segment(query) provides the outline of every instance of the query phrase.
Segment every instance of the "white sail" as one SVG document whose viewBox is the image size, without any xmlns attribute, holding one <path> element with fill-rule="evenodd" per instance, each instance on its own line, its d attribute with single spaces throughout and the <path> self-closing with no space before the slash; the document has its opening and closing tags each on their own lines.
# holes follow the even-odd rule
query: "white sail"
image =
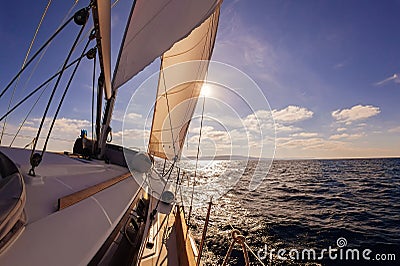
<svg viewBox="0 0 400 266">
<path fill-rule="evenodd" d="M 102 64 L 101 68 L 103 69 L 104 79 L 105 95 L 108 100 L 111 96 L 111 5 L 110 0 L 103 0 L 99 1 L 96 1 L 96 3 L 93 7 L 93 13 L 95 18 L 96 16 L 95 23 L 96 21 L 100 24 L 96 26 L 98 26 L 97 39 L 100 45 L 99 54 L 100 59 L 101 57 L 100 63 Z"/>
<path fill-rule="evenodd" d="M 184 39 L 174 45 L 169 51 L 165 52 L 162 59 L 156 103 L 154 109 L 153 121 L 149 144 L 149 153 L 155 156 L 171 160 L 180 157 L 187 131 L 196 106 L 203 82 L 207 72 L 209 60 L 212 54 L 218 24 L 219 14 L 219 7 L 215 9 L 214 13 L 188 36 Z"/>
<path fill-rule="evenodd" d="M 188 0 L 184 1 L 180 0 L 137 0 L 133 9 L 121 49 L 114 76 L 113 89 L 115 90 L 129 80 L 155 59 L 160 56 L 175 43 L 189 34 L 192 30 L 198 26 L 213 13 L 220 0 Z"/>
</svg>

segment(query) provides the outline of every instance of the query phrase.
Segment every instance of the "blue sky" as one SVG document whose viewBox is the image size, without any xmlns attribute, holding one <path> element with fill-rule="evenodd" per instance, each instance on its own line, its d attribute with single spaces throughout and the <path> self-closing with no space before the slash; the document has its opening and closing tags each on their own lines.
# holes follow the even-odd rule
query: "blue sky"
<svg viewBox="0 0 400 266">
<path fill-rule="evenodd" d="M 268 100 L 276 124 L 276 156 L 280 158 L 308 158 L 400 156 L 400 77 L 400 37 L 398 33 L 400 1 L 231 1 L 225 0 L 222 6 L 219 29 L 213 59 L 233 66 L 241 70 L 254 80 Z M 21 66 L 30 41 L 47 1 L 21 1 L 17 3 L 7 1 L 0 12 L 0 35 L 2 42 L 0 53 L 1 70 L 0 79 L 3 88 Z M 72 144 L 66 140 L 73 140 L 79 133 L 79 128 L 86 127 L 90 132 L 91 77 L 92 63 L 86 60 L 82 65 L 57 121 L 58 129 L 53 135 L 55 139 L 51 144 L 50 149 L 71 149 Z M 32 68 L 22 77 L 14 99 L 21 98 L 25 91 L 31 90 L 60 65 L 79 28 L 71 24 L 62 36 L 53 42 L 26 89 L 24 85 Z M 121 122 L 133 90 L 159 68 L 156 61 L 120 90 L 113 125 L 116 142 L 120 135 L 122 126 Z M 55 30 L 74 2 L 54 0 L 39 32 L 33 51 Z M 114 31 L 112 43 L 112 53 L 115 60 L 130 5 L 129 1 L 120 0 L 113 10 L 112 27 Z M 43 110 L 46 101 L 44 96 L 28 119 L 28 123 L 16 144 L 22 146 L 29 142 Z M 31 101 L 9 117 L 6 131 L 12 134 L 31 105 Z M 225 139 L 213 139 L 219 129 L 214 125 L 209 124 L 204 139 L 205 143 L 220 143 Z M 5 113 L 11 93 L 0 100 L 0 113 Z M 79 1 L 75 9 L 85 6 L 86 2 Z M 9 143 L 10 137 L 5 135 L 2 145 Z M 267 105 L 254 111 L 270 110 Z M 138 124 L 143 123 L 137 115 Z M 213 151 L 204 149 L 204 154 Z M 250 117 L 241 117 L 245 121 Z"/>
</svg>

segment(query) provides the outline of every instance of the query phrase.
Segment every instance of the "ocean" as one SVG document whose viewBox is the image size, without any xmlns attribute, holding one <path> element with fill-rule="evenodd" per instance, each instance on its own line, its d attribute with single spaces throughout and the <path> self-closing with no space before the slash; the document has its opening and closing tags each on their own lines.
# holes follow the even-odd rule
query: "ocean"
<svg viewBox="0 0 400 266">
<path fill-rule="evenodd" d="M 213 182 L 212 176 L 218 176 L 218 172 L 226 171 L 242 173 L 239 181 L 220 198 L 214 199 L 202 259 L 205 265 L 221 265 L 232 240 L 231 236 L 232 228 L 237 229 L 244 236 L 249 247 L 265 265 L 353 265 L 357 264 L 384 265 L 400 265 L 400 159 L 382 159 L 305 160 L 275 160 L 260 186 L 254 192 L 248 189 L 249 182 L 253 176 L 257 161 L 215 161 L 198 171 L 198 182 Z M 191 223 L 193 234 L 197 242 L 200 241 L 208 206 L 203 205 L 195 209 Z M 240 245 L 236 243 L 229 259 L 229 265 L 244 265 L 244 258 Z M 261 265 L 254 255 L 249 252 L 251 265 Z M 261 166 L 268 170 L 268 163 L 260 161 Z M 220 181 L 216 186 L 224 186 Z"/>
</svg>

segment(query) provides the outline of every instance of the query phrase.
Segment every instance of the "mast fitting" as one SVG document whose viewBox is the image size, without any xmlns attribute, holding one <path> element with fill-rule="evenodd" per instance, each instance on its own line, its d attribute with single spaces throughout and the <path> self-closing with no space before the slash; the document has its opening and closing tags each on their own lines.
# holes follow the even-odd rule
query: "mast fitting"
<svg viewBox="0 0 400 266">
<path fill-rule="evenodd" d="M 82 26 L 85 25 L 89 17 L 89 10 L 88 8 L 84 8 L 78 11 L 74 14 L 74 22 L 78 25 Z"/>
<path fill-rule="evenodd" d="M 31 169 L 29 170 L 28 174 L 31 176 L 35 176 L 35 168 L 41 163 L 42 159 L 42 157 L 40 153 L 34 153 L 30 158 Z"/>
</svg>

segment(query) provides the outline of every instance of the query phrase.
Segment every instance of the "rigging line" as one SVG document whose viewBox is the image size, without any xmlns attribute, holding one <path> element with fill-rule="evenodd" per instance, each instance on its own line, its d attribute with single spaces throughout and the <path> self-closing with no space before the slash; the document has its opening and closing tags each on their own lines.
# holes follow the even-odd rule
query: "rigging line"
<svg viewBox="0 0 400 266">
<path fill-rule="evenodd" d="M 72 143 L 70 142 L 74 140 L 72 139 L 63 138 L 57 137 L 51 137 L 51 139 L 61 141 Z M 19 135 L 20 138 L 25 138 L 32 139 L 36 137 L 33 136 L 23 135 Z M 9 137 L 16 135 L 13 133 L 5 132 L 4 135 L 7 136 L 11 136 Z M 40 137 L 40 139 L 45 139 L 45 137 Z"/>
<path fill-rule="evenodd" d="M 168 112 L 169 122 L 171 130 L 171 134 L 174 153 L 174 163 L 177 159 L 177 156 L 175 144 L 175 140 L 173 132 L 172 122 L 171 118 L 169 102 L 168 97 L 165 78 L 164 71 L 164 69 L 162 68 L 161 70 L 162 72 L 164 88 L 166 101 Z"/>
<path fill-rule="evenodd" d="M 194 176 L 192 188 L 191 198 L 189 210 L 188 219 L 188 223 L 189 225 L 190 221 L 192 210 L 194 194 L 195 180 L 196 182 L 198 163 L 199 159 L 200 149 L 201 140 L 203 123 L 204 115 L 204 110 L 206 97 L 204 96 L 203 95 L 202 113 L 200 125 L 199 136 L 196 159 Z"/>
<path fill-rule="evenodd" d="M 40 124 L 37 134 L 33 149 L 32 148 L 31 159 L 34 154 L 35 149 L 37 145 L 38 141 L 37 141 L 39 137 L 48 111 L 56 90 L 60 81 L 67 64 L 74 50 L 86 24 L 86 22 L 81 28 L 76 38 L 62 67 L 60 75 L 59 75 L 55 85 L 51 94 L 47 105 Z M 34 167 L 32 166 L 31 172 L 34 173 L 33 169 Z"/>
<path fill-rule="evenodd" d="M 40 28 L 45 16 L 46 16 L 48 9 L 52 1 L 53 0 L 49 0 L 47 5 L 43 13 L 39 23 L 37 27 L 34 35 L 27 52 L 23 63 L 22 66 L 23 68 L 27 60 L 33 45 L 35 41 L 35 40 Z"/>
<path fill-rule="evenodd" d="M 96 59 L 97 57 L 95 55 L 94 60 L 93 69 L 92 92 L 92 99 L 91 116 L 91 120 L 92 128 L 91 126 L 92 133 L 91 131 L 92 137 L 92 153 L 94 152 L 94 148 L 95 148 L 93 144 L 94 140 L 94 106 L 95 88 L 96 70 Z"/>
<path fill-rule="evenodd" d="M 115 0 L 111 6 L 111 8 L 112 8 L 121 0 Z"/>
<path fill-rule="evenodd" d="M 73 20 L 74 16 L 71 16 L 52 36 L 46 41 L 32 57 L 32 58 L 28 60 L 28 61 L 25 65 L 14 77 L 3 90 L 0 94 L 0 99 L 10 87 L 13 83 L 18 77 L 30 64 L 45 47 L 62 31 L 69 23 Z"/>
<path fill-rule="evenodd" d="M 37 27 L 36 28 L 34 35 L 30 43 L 30 45 L 25 56 L 23 63 L 21 67 L 22 69 L 26 63 L 27 60 L 33 45 L 35 41 L 40 28 L 45 16 L 46 16 L 48 9 L 52 1 L 53 0 L 49 0 L 47 6 L 46 6 L 39 23 Z M 10 108 L 15 94 L 16 89 L 18 86 L 20 79 L 21 76 L 19 74 L 15 84 L 14 85 L 12 94 L 9 102 L 7 112 Z M 7 116 L 4 121 L 4 122 L 0 138 L 0 146 L 3 136 L 3 134 L 6 128 Z"/>
<path fill-rule="evenodd" d="M 12 108 L 4 115 L 0 118 L 0 122 L 1 121 L 8 115 L 16 109 L 23 103 L 38 91 L 43 87 L 50 82 L 56 77 L 60 74 L 65 70 L 67 69 L 78 62 L 83 56 L 76 59 L 67 66 L 66 66 L 64 70 L 61 70 L 56 73 L 39 86 L 24 98 Z M 86 56 L 86 55 L 87 54 L 83 55 Z"/>
<path fill-rule="evenodd" d="M 151 220 L 153 220 L 155 216 L 156 212 L 157 214 L 157 209 L 161 200 L 162 193 L 165 191 L 167 185 L 172 173 L 172 170 L 174 166 L 176 161 L 174 161 L 171 166 L 169 172 L 168 177 L 163 187 L 163 189 L 160 194 L 160 196 L 157 201 L 156 205 L 152 212 L 150 216 Z"/>
<path fill-rule="evenodd" d="M 10 147 L 12 147 L 13 144 L 22 128 L 29 116 L 44 93 L 47 89 L 49 84 L 49 82 L 42 91 L 29 111 L 20 125 L 9 146 Z"/>
<path fill-rule="evenodd" d="M 91 27 L 91 28 L 86 31 L 84 35 L 80 40 L 78 43 L 78 45 L 82 43 L 90 34 L 94 29 L 94 26 Z M 112 9 L 119 1 L 120 0 L 116 0 L 111 6 Z M 77 0 L 76 2 L 78 2 Z"/>
<path fill-rule="evenodd" d="M 9 146 L 11 148 L 13 144 L 22 128 L 27 120 L 29 116 L 44 93 L 47 89 L 49 84 L 47 84 L 42 92 L 41 92 L 36 101 L 31 108 L 20 125 Z M 28 84 L 35 72 L 39 64 L 43 58 L 47 51 L 50 46 L 50 45 L 45 48 L 43 52 L 40 56 L 32 70 L 30 75 L 26 81 L 24 85 L 23 91 L 25 91 Z M 79 0 L 76 0 L 67 13 L 64 17 L 61 23 L 57 29 L 61 27 L 63 23 L 65 23 L 68 18 Z M 77 62 L 77 60 L 74 60 L 71 64 L 66 67 L 67 68 L 68 68 L 73 64 Z"/>
<path fill-rule="evenodd" d="M 37 61 L 31 72 L 30 76 L 28 77 L 25 83 L 23 88 L 23 92 L 24 92 L 27 86 L 27 85 L 31 79 L 37 68 L 42 59 L 46 53 L 50 45 L 46 47 L 41 55 Z M 78 2 L 78 0 L 76 0 L 71 7 L 64 17 L 57 29 L 59 29 L 62 25 L 62 24 L 66 22 L 71 13 Z"/>
<path fill-rule="evenodd" d="M 248 244 L 244 241 L 244 244 L 250 252 L 257 260 L 262 266 L 266 266 L 265 265 L 262 261 L 255 253 Z M 241 231 L 237 229 L 232 226 L 232 224 L 228 222 L 230 227 L 233 229 L 231 230 L 236 230 Z"/>
<path fill-rule="evenodd" d="M 58 106 L 54 116 L 49 130 L 44 145 L 42 152 L 42 157 L 46 150 L 49 139 L 57 117 L 62 105 L 62 104 L 69 89 L 76 72 L 80 64 L 81 60 L 79 60 L 75 67 L 73 71 L 66 87 L 61 98 Z M 85 52 L 92 39 L 90 38 L 89 38 L 82 52 L 81 57 L 84 53 L 85 55 Z M 84 27 L 83 26 L 81 31 L 82 32 Z M 92 117 L 92 122 L 93 120 L 93 115 Z M 93 129 L 92 127 L 92 131 L 93 133 Z"/>
</svg>

